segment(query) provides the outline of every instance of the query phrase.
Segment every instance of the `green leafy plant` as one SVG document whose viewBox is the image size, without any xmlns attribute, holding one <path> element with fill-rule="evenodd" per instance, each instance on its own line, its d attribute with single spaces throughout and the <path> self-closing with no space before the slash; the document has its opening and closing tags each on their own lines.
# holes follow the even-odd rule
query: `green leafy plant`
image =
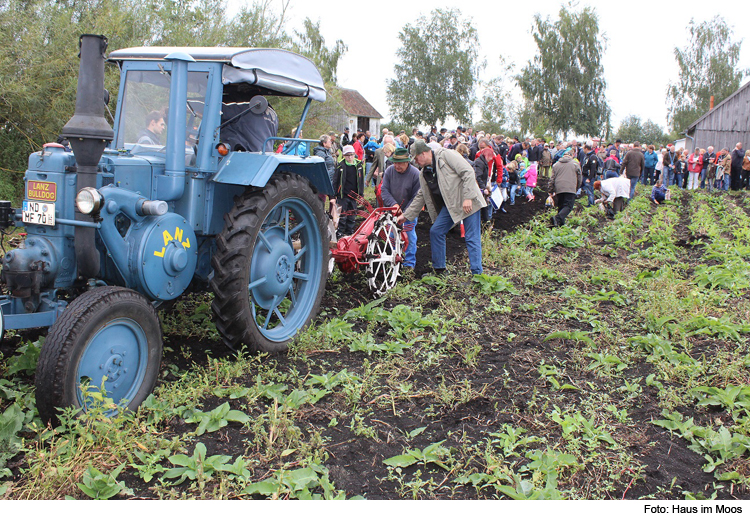
<svg viewBox="0 0 750 528">
<path fill-rule="evenodd" d="M 134 454 L 140 463 L 131 462 L 130 466 L 137 471 L 138 475 L 142 478 L 145 483 L 150 482 L 156 474 L 163 473 L 166 469 L 159 463 L 169 454 L 169 450 L 163 449 L 159 449 L 152 453 L 146 452 L 139 450 L 135 450 Z"/>
<path fill-rule="evenodd" d="M 572 340 L 578 343 L 584 343 L 589 346 L 594 347 L 595 345 L 594 341 L 589 337 L 590 332 L 578 331 L 556 331 L 548 335 L 543 341 L 548 341 L 554 339 L 559 339 Z"/>
<path fill-rule="evenodd" d="M 403 433 L 407 438 L 412 439 L 414 438 L 423 432 L 427 429 L 426 425 L 425 427 L 420 427 L 408 432 Z"/>
<path fill-rule="evenodd" d="M 509 306 L 500 302 L 494 298 L 490 298 L 489 305 L 485 308 L 489 313 L 498 314 L 510 314 L 513 309 Z"/>
<path fill-rule="evenodd" d="M 132 495 L 133 491 L 117 481 L 117 477 L 126 465 L 121 463 L 111 474 L 106 474 L 95 468 L 89 466 L 83 474 L 82 478 L 84 482 L 76 484 L 86 495 L 96 500 L 106 500 L 118 494 Z"/>
<path fill-rule="evenodd" d="M 695 425 L 693 418 L 684 419 L 680 413 L 675 411 L 671 413 L 664 413 L 665 419 L 652 421 L 654 424 L 668 429 L 689 442 L 692 450 L 698 453 L 703 453 L 707 463 L 703 468 L 705 472 L 712 472 L 719 466 L 750 451 L 750 438 L 740 433 L 733 433 L 722 424 L 718 431 L 711 428 Z"/>
<path fill-rule="evenodd" d="M 628 304 L 627 298 L 620 293 L 616 291 L 606 291 L 602 289 L 602 290 L 590 295 L 582 295 L 581 297 L 594 302 L 611 302 L 617 306 L 621 307 Z"/>
<path fill-rule="evenodd" d="M 27 342 L 19 347 L 17 351 L 21 354 L 10 357 L 7 362 L 7 375 L 13 375 L 18 373 L 22 373 L 26 375 L 31 375 L 35 373 L 40 352 L 44 341 L 44 336 L 38 340 L 33 342 Z"/>
<path fill-rule="evenodd" d="M 578 390 L 578 388 L 571 384 L 566 383 L 561 385 L 558 379 L 561 375 L 557 367 L 557 366 L 545 363 L 543 359 L 542 362 L 538 368 L 538 371 L 541 377 L 551 384 L 556 390 Z"/>
<path fill-rule="evenodd" d="M 737 324 L 732 322 L 729 316 L 724 316 L 720 318 L 703 316 L 701 315 L 682 322 L 679 326 L 688 336 L 699 335 L 706 335 L 718 337 L 722 339 L 731 339 L 737 341 L 741 340 L 740 334 L 746 334 L 750 333 L 750 324 Z"/>
<path fill-rule="evenodd" d="M 207 432 L 214 432 L 229 424 L 230 421 L 246 424 L 250 421 L 250 417 L 242 411 L 234 410 L 230 409 L 228 401 L 208 412 L 196 411 L 190 416 L 185 419 L 186 423 L 199 423 L 195 433 L 199 436 Z"/>
<path fill-rule="evenodd" d="M 472 281 L 478 286 L 482 294 L 489 294 L 507 292 L 513 295 L 517 295 L 518 291 L 510 280 L 505 277 L 497 275 L 489 275 L 481 274 L 472 276 Z"/>
<path fill-rule="evenodd" d="M 557 483 L 560 472 L 566 468 L 573 468 L 579 465 L 575 456 L 571 454 L 557 451 L 552 449 L 541 450 L 537 449 L 526 453 L 526 457 L 531 461 L 529 463 L 521 467 L 520 472 L 530 472 L 541 475 L 545 481 L 544 492 L 540 491 L 536 498 L 541 498 L 548 494 L 552 493 L 557 499 L 559 495 L 553 493 L 552 490 L 557 490 Z M 530 498 L 534 495 L 533 490 L 530 496 L 524 491 L 525 498 Z M 503 488 L 499 490 L 505 493 L 510 490 Z M 528 486 L 521 486 L 521 489 L 529 490 Z"/>
<path fill-rule="evenodd" d="M 213 321 L 211 309 L 211 298 L 209 294 L 191 294 L 183 297 L 177 301 L 172 309 L 163 311 L 161 317 L 165 332 L 187 338 L 207 339 L 213 341 L 220 341 L 220 335 Z"/>
<path fill-rule="evenodd" d="M 593 360 L 587 367 L 588 370 L 598 370 L 609 371 L 613 368 L 619 372 L 624 370 L 629 366 L 625 362 L 618 357 L 612 354 L 608 354 L 597 352 L 592 352 L 585 355 Z"/>
<path fill-rule="evenodd" d="M 333 343 L 346 342 L 351 338 L 353 331 L 353 325 L 341 319 L 335 318 L 330 320 L 320 327 L 320 331 Z"/>
<path fill-rule="evenodd" d="M 25 414 L 18 405 L 14 403 L 7 408 L 0 417 L 0 479 L 11 476 L 10 470 L 5 467 L 7 461 L 15 455 L 21 447 L 21 440 L 17 435 L 22 429 L 24 424 Z"/>
<path fill-rule="evenodd" d="M 384 464 L 392 467 L 401 468 L 406 468 L 418 463 L 427 464 L 432 463 L 446 470 L 450 470 L 446 463 L 451 451 L 441 445 L 446 441 L 444 440 L 427 446 L 424 450 L 416 449 L 407 449 L 402 455 L 398 455 L 384 460 Z"/>
<path fill-rule="evenodd" d="M 286 384 L 276 383 L 270 383 L 264 384 L 260 374 L 256 376 L 256 385 L 259 391 L 259 396 L 266 398 L 270 400 L 275 400 L 279 401 L 284 399 L 285 395 L 284 394 L 288 387 Z"/>
<path fill-rule="evenodd" d="M 664 360 L 674 365 L 696 365 L 697 361 L 685 353 L 675 351 L 670 340 L 655 334 L 650 333 L 644 336 L 635 336 L 627 340 L 633 348 L 640 348 L 650 353 L 647 361 L 652 362 Z"/>
<path fill-rule="evenodd" d="M 543 441 L 539 437 L 533 436 L 526 436 L 527 430 L 521 427 L 515 428 L 511 424 L 503 424 L 503 430 L 495 432 L 489 433 L 490 438 L 491 436 L 490 444 L 500 448 L 504 457 L 519 456 L 515 449 L 533 443 L 537 443 Z"/>
<path fill-rule="evenodd" d="M 568 248 L 577 248 L 586 246 L 586 237 L 581 228 L 572 228 L 566 225 L 555 230 L 547 230 L 541 233 L 535 233 L 530 236 L 530 241 L 537 246 L 543 249 L 548 250 L 556 246 L 560 246 Z"/>
<path fill-rule="evenodd" d="M 547 479 L 543 488 L 538 488 L 532 480 L 525 479 L 514 473 L 511 481 L 513 485 L 496 485 L 497 490 L 512 499 L 517 500 L 561 500 L 563 497 L 557 487 L 556 479 Z"/>
<path fill-rule="evenodd" d="M 698 399 L 697 406 L 709 406 L 711 405 L 720 406 L 732 412 L 736 419 L 739 410 L 747 414 L 750 407 L 750 386 L 737 386 L 729 384 L 723 389 L 716 387 L 700 386 L 693 390 Z"/>
<path fill-rule="evenodd" d="M 224 464 L 222 469 L 228 476 L 229 480 L 233 480 L 243 485 L 247 483 L 252 478 L 252 472 L 250 469 L 252 466 L 252 462 L 242 456 L 238 456 L 232 464 Z"/>
<path fill-rule="evenodd" d="M 281 401 L 284 407 L 291 409 L 298 409 L 306 404 L 314 404 L 327 395 L 332 391 L 324 389 L 317 389 L 313 387 L 307 390 L 303 390 L 295 389 Z"/>
<path fill-rule="evenodd" d="M 420 333 L 427 328 L 436 329 L 440 327 L 439 323 L 431 318 L 423 316 L 421 311 L 413 309 L 403 304 L 399 304 L 393 308 L 390 312 L 386 312 L 386 319 L 391 328 L 391 335 L 400 339 L 405 339 L 414 338 L 416 333 Z"/>
<path fill-rule="evenodd" d="M 610 434 L 601 426 L 597 427 L 593 421 L 583 416 L 579 410 L 572 414 L 564 414 L 556 407 L 549 416 L 553 421 L 561 426 L 564 439 L 579 436 L 585 440 L 591 448 L 597 447 L 601 442 L 605 442 L 611 445 L 615 445 L 616 443 Z"/>
<path fill-rule="evenodd" d="M 211 476 L 216 472 L 225 470 L 225 465 L 232 457 L 224 455 L 213 455 L 206 458 L 206 448 L 204 444 L 200 442 L 196 444 L 192 457 L 182 454 L 171 455 L 168 459 L 175 467 L 167 470 L 162 477 L 166 479 L 177 479 L 176 484 L 179 484 L 188 479 L 192 481 L 197 480 L 203 480 L 207 477 Z"/>
<path fill-rule="evenodd" d="M 694 275 L 694 280 L 697 285 L 703 288 L 714 289 L 725 289 L 736 292 L 750 288 L 750 265 L 742 260 L 736 259 L 723 264 L 712 266 L 700 265 L 696 267 Z"/>
<path fill-rule="evenodd" d="M 379 306 L 388 298 L 386 297 L 380 297 L 380 298 L 365 305 L 350 309 L 344 316 L 344 320 L 359 319 L 366 321 L 374 321 L 379 322 L 384 320 L 384 316 L 385 310 Z"/>
<path fill-rule="evenodd" d="M 347 369 L 343 369 L 337 373 L 327 373 L 319 375 L 310 374 L 309 378 L 305 383 L 305 385 L 312 386 L 318 385 L 328 390 L 331 390 L 345 382 L 352 381 L 358 381 L 359 379 L 356 375 L 349 373 Z"/>
<path fill-rule="evenodd" d="M 144 417 L 147 423 L 155 424 L 174 416 L 181 416 L 183 412 L 187 410 L 187 406 L 175 406 L 170 402 L 160 398 L 154 394 L 150 394 L 140 406 L 139 411 Z"/>
<path fill-rule="evenodd" d="M 290 470 L 284 469 L 276 470 L 271 478 L 247 485 L 242 492 L 249 495 L 261 495 L 277 499 L 282 498 L 286 499 L 291 498 L 307 500 L 342 500 L 347 497 L 344 492 L 336 490 L 334 484 L 330 481 L 328 471 L 324 466 L 317 464 L 312 464 L 308 467 Z"/>
</svg>

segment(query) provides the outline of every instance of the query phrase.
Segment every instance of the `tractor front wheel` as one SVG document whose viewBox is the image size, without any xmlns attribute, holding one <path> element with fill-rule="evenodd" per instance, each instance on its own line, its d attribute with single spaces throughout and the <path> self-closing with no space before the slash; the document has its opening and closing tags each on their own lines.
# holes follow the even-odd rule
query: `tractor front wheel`
<svg viewBox="0 0 750 528">
<path fill-rule="evenodd" d="M 307 180 L 296 174 L 275 174 L 262 189 L 250 190 L 235 198 L 235 205 L 225 217 L 225 227 L 216 240 L 217 248 L 212 260 L 214 275 L 211 281 L 214 298 L 212 306 L 217 327 L 228 346 L 237 348 L 244 344 L 254 351 L 281 352 L 300 329 L 304 328 L 318 312 L 325 288 L 329 239 L 326 217 L 323 204 Z"/>
<path fill-rule="evenodd" d="M 157 381 L 162 353 L 162 334 L 159 319 L 151 303 L 142 295 L 127 288 L 106 286 L 93 289 L 76 298 L 64 311 L 50 329 L 41 351 L 36 372 L 36 400 L 39 413 L 44 422 L 56 421 L 57 409 L 67 407 L 88 408 L 94 399 L 86 395 L 96 391 L 134 411 L 152 391 Z"/>
</svg>

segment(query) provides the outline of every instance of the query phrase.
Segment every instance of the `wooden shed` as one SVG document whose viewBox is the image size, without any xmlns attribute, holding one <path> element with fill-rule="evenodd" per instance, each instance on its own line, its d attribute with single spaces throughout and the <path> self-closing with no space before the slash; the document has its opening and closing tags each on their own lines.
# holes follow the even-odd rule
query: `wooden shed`
<svg viewBox="0 0 750 528">
<path fill-rule="evenodd" d="M 380 133 L 380 127 L 383 116 L 356 90 L 343 88 L 338 87 L 340 104 L 336 105 L 338 108 L 325 119 L 331 127 L 339 132 L 343 131 L 344 127 L 348 126 L 353 134 L 360 128 L 363 132 L 368 130 L 377 138 Z"/>
<path fill-rule="evenodd" d="M 748 82 L 689 126 L 686 133 L 688 137 L 687 148 L 692 150 L 696 146 L 703 148 L 714 146 L 716 151 L 726 147 L 731 151 L 737 142 L 741 142 L 745 148 L 750 147 L 750 82 Z"/>
</svg>

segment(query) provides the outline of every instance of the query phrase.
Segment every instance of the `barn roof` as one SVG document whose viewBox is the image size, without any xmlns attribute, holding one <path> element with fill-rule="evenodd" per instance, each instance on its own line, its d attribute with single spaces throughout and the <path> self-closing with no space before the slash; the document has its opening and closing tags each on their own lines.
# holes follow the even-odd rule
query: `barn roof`
<svg viewBox="0 0 750 528">
<path fill-rule="evenodd" d="M 345 111 L 351 115 L 381 119 L 384 117 L 356 90 L 343 88 L 339 88 L 341 97 L 342 105 Z"/>
<path fill-rule="evenodd" d="M 739 94 L 750 87 L 750 82 L 747 82 L 731 95 L 727 97 L 712 109 L 708 112 L 704 114 L 694 122 L 687 127 L 687 132 L 695 128 L 700 122 L 704 120 L 712 114 Z"/>
</svg>

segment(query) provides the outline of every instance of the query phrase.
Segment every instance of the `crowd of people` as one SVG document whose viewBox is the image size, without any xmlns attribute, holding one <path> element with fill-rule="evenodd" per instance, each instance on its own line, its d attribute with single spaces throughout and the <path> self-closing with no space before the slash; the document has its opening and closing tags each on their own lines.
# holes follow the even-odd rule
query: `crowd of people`
<svg viewBox="0 0 750 528">
<path fill-rule="evenodd" d="M 356 207 L 352 194 L 362 195 L 366 187 L 373 185 L 380 205 L 398 207 L 399 222 L 407 222 L 409 238 L 405 261 L 406 268 L 415 266 L 416 234 L 414 229 L 420 211 L 425 207 L 433 222 L 430 232 L 433 268 L 438 272 L 445 270 L 445 234 L 458 223 L 463 223 L 472 273 L 481 273 L 481 222 L 489 222 L 495 213 L 508 213 L 505 204 L 514 205 L 517 199 L 534 200 L 538 177 L 548 178 L 550 200 L 559 210 L 552 218 L 552 226 L 562 226 L 579 196 L 586 196 L 586 206 L 599 205 L 611 219 L 635 196 L 638 184 L 650 187 L 650 199 L 658 205 L 669 199 L 673 188 L 714 191 L 750 189 L 750 149 L 744 150 L 739 142 L 733 149 L 695 148 L 692 153 L 669 144 L 657 149 L 654 145 L 626 144 L 619 139 L 606 145 L 596 138 L 582 143 L 575 141 L 548 142 L 541 138 L 518 139 L 462 127 L 450 131 L 433 127 L 426 135 L 414 127 L 409 135 L 403 130 L 397 133 L 384 128 L 380 137 L 359 130 L 351 134 L 347 127 L 341 134 L 334 132 L 321 136 L 313 154 L 324 158 L 335 193 L 330 199 L 332 208 L 338 206 L 345 211 Z M 354 216 L 339 222 L 337 236 L 351 235 L 355 230 Z"/>
</svg>

